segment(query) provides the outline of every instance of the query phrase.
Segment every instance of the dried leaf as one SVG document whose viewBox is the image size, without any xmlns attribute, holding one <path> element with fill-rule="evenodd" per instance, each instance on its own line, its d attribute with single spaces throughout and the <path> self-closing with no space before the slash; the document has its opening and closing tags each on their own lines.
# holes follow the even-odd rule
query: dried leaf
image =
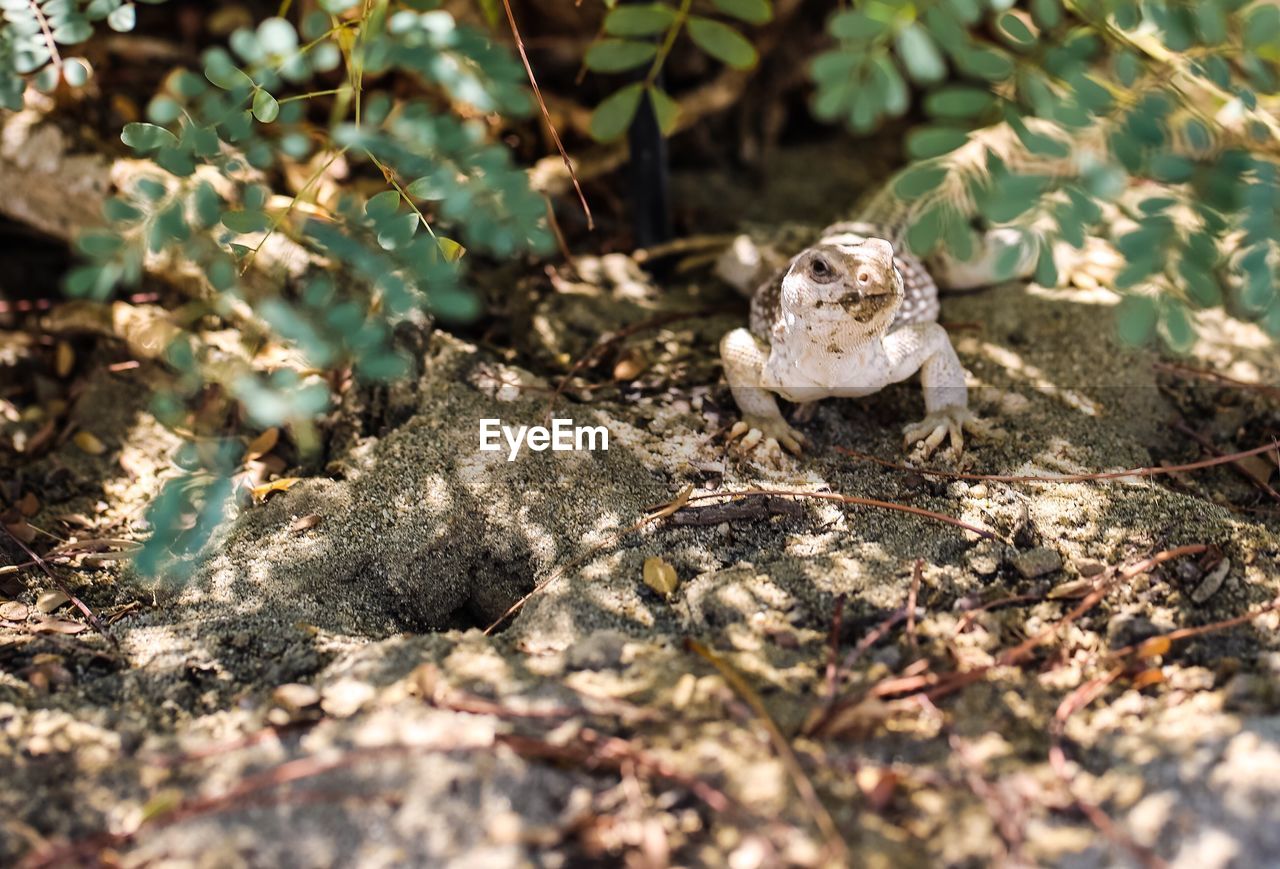
<svg viewBox="0 0 1280 869">
<path fill-rule="evenodd" d="M 1191 594 L 1191 599 L 1198 604 L 1204 603 L 1221 588 L 1231 568 L 1231 563 L 1229 559 L 1223 558 L 1204 578 Z"/>
<path fill-rule="evenodd" d="M 77 634 L 87 629 L 87 624 L 69 620 L 45 617 L 41 619 L 34 625 L 33 630 L 39 633 Z"/>
<path fill-rule="evenodd" d="M 290 532 L 295 533 L 300 533 L 315 527 L 322 521 L 320 515 L 316 514 L 308 514 L 294 520 L 289 527 Z"/>
<path fill-rule="evenodd" d="M 257 459 L 269 453 L 278 443 L 280 433 L 278 427 L 271 427 L 260 434 L 248 444 L 244 458 L 246 463 Z"/>
<path fill-rule="evenodd" d="M 74 435 L 73 442 L 79 449 L 87 454 L 96 456 L 104 454 L 107 450 L 106 445 L 96 436 L 92 433 L 84 430 L 81 430 Z"/>
<path fill-rule="evenodd" d="M 55 372 L 59 378 L 65 378 L 70 374 L 75 362 L 75 352 L 67 341 L 58 341 L 55 352 Z"/>
<path fill-rule="evenodd" d="M 18 601 L 6 601 L 0 604 L 0 618 L 12 621 L 24 621 L 27 617 L 29 610 L 27 606 L 23 603 Z"/>
<path fill-rule="evenodd" d="M 35 528 L 24 521 L 6 523 L 5 526 L 9 533 L 22 542 L 28 544 L 32 543 L 36 539 L 37 532 Z"/>
<path fill-rule="evenodd" d="M 1139 658 L 1150 658 L 1165 655 L 1171 647 L 1171 641 L 1166 637 L 1160 636 L 1150 638 L 1139 645 L 1136 654 Z"/>
<path fill-rule="evenodd" d="M 28 518 L 34 516 L 39 512 L 40 506 L 39 500 L 34 493 L 29 492 L 15 505 L 22 515 Z"/>
<path fill-rule="evenodd" d="M 635 379 L 648 368 L 648 361 L 642 352 L 633 349 L 627 352 L 614 366 L 613 375 L 614 379 L 620 381 L 630 381 Z"/>
<path fill-rule="evenodd" d="M 269 483 L 253 487 L 250 491 L 254 499 L 258 501 L 264 501 L 271 495 L 280 492 L 286 491 L 301 479 L 291 477 L 278 479 Z"/>
<path fill-rule="evenodd" d="M 47 590 L 39 594 L 36 605 L 36 609 L 40 612 L 46 614 L 51 613 L 69 601 L 69 596 L 60 590 Z"/>
<path fill-rule="evenodd" d="M 685 487 L 673 500 L 648 517 L 651 520 L 657 520 L 673 514 L 683 508 L 689 502 L 695 487 L 691 484 Z"/>
<path fill-rule="evenodd" d="M 1059 584 L 1049 591 L 1047 595 L 1047 599 L 1072 599 L 1084 597 L 1095 587 L 1094 579 L 1078 579 Z"/>
<path fill-rule="evenodd" d="M 643 582 L 656 592 L 665 597 L 671 595 L 678 586 L 678 578 L 674 567 L 657 556 L 646 558 L 643 567 Z"/>
<path fill-rule="evenodd" d="M 1132 687 L 1138 690 L 1158 684 L 1162 683 L 1166 680 L 1161 669 L 1157 668 L 1152 668 L 1143 671 L 1135 675 L 1132 682 Z"/>
</svg>

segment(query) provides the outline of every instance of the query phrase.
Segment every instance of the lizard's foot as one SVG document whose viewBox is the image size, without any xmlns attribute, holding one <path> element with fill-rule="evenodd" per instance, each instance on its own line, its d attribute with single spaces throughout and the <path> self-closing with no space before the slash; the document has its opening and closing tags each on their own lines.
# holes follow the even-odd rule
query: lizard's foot
<svg viewBox="0 0 1280 869">
<path fill-rule="evenodd" d="M 728 435 L 727 441 L 732 442 L 741 436 L 742 440 L 737 446 L 744 452 L 751 451 L 762 443 L 768 446 L 770 440 L 796 455 L 800 455 L 805 444 L 805 436 L 794 429 L 780 417 L 767 417 L 748 414 L 733 426 Z"/>
<path fill-rule="evenodd" d="M 989 423 L 982 420 L 965 407 L 955 405 L 943 408 L 927 415 L 924 420 L 904 427 L 904 448 L 910 449 L 913 444 L 919 443 L 918 452 L 921 458 L 928 458 L 949 436 L 951 445 L 947 452 L 953 457 L 958 457 L 963 449 L 963 436 L 965 431 L 981 436 L 996 436 L 1000 431 Z"/>
</svg>

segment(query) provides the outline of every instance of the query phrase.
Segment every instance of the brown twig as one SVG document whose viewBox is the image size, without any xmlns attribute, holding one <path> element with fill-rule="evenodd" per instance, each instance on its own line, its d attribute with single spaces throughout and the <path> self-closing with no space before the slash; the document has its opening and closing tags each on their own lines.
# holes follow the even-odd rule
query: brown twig
<svg viewBox="0 0 1280 869">
<path fill-rule="evenodd" d="M 782 497 L 805 498 L 834 501 L 846 504 L 870 507 L 905 513 L 945 523 L 976 534 L 985 539 L 1001 540 L 995 533 L 982 527 L 969 524 L 947 515 L 904 504 L 829 492 L 815 492 L 784 490 L 762 490 L 752 489 L 733 492 L 719 492 L 696 495 L 689 498 L 689 503 L 710 499 L 731 499 L 753 497 Z"/>
<path fill-rule="evenodd" d="M 70 590 L 56 574 L 45 560 L 18 537 L 10 531 L 4 523 L 0 521 L 0 527 L 10 539 L 22 549 L 32 561 L 36 563 L 60 592 L 64 594 L 73 605 L 82 612 L 89 624 L 110 643 L 113 648 L 119 650 L 118 642 L 92 610 Z"/>
<path fill-rule="evenodd" d="M 1232 463 L 1239 459 L 1274 451 L 1280 451 L 1280 440 L 1268 444 L 1232 454 L 1181 465 L 1140 467 L 1122 471 L 1058 475 L 1004 475 L 955 472 L 937 469 L 911 467 L 840 446 L 833 447 L 836 451 L 854 458 L 871 462 L 890 469 L 922 475 L 964 480 L 1004 482 L 1029 482 L 1062 483 L 1174 474 Z"/>
<path fill-rule="evenodd" d="M 1272 398 L 1280 399 L 1280 389 L 1272 386 L 1240 380 L 1219 373 L 1171 363 L 1161 362 L 1156 362 L 1151 365 L 1154 369 L 1179 376 L 1209 380 L 1223 384 L 1257 391 Z"/>
<path fill-rule="evenodd" d="M 839 665 L 838 656 L 843 615 L 846 597 L 842 592 L 835 600 L 831 626 L 828 641 L 828 655 L 825 673 L 825 689 L 824 694 L 828 705 L 834 702 L 838 688 Z"/>
<path fill-rule="evenodd" d="M 613 345 L 634 334 L 684 320 L 703 317 L 715 313 L 715 309 L 705 308 L 690 312 L 674 312 L 657 316 L 623 328 L 601 339 L 572 365 L 570 369 L 561 379 L 549 400 L 546 418 L 549 419 L 556 403 L 563 394 L 571 380 L 584 369 L 598 360 Z"/>
<path fill-rule="evenodd" d="M 569 175 L 587 220 L 588 230 L 594 230 L 594 222 L 591 211 L 573 166 L 556 128 L 551 119 L 547 105 L 542 95 L 516 22 L 510 0 L 502 0 L 508 23 L 518 52 L 545 122 Z"/>
<path fill-rule="evenodd" d="M 1167 864 L 1149 849 L 1139 844 L 1116 824 L 1100 807 L 1080 795 L 1075 788 L 1074 775 L 1068 764 L 1063 744 L 1063 738 L 1066 724 L 1071 715 L 1089 705 L 1126 671 L 1124 666 L 1116 666 L 1101 676 L 1088 681 L 1078 687 L 1060 703 L 1051 726 L 1050 765 L 1079 809 L 1101 834 L 1118 846 L 1130 852 L 1139 863 L 1149 869 L 1163 867 Z"/>
<path fill-rule="evenodd" d="M 797 791 L 809 810 L 825 839 L 832 857 L 840 864 L 844 863 L 848 854 L 848 846 L 829 811 L 823 803 L 789 742 L 758 695 L 741 675 L 725 660 L 700 643 L 687 637 L 684 645 L 713 666 L 738 695 L 752 710 L 768 733 L 776 751 L 791 777 Z"/>
<path fill-rule="evenodd" d="M 1280 503 L 1280 492 L 1278 492 L 1249 468 L 1237 460 L 1241 455 L 1226 456 L 1208 439 L 1180 420 L 1175 420 L 1172 425 L 1176 430 L 1190 438 L 1215 457 L 1224 461 L 1229 461 L 1232 469 L 1245 480 L 1276 501 Z"/>
<path fill-rule="evenodd" d="M 483 630 L 484 635 L 489 636 L 501 625 L 526 605 L 528 601 L 570 570 L 585 563 L 607 548 L 614 545 L 647 525 L 673 514 L 682 508 L 689 501 L 693 486 L 689 486 L 667 505 L 662 505 L 655 511 L 650 511 L 633 525 L 616 533 L 569 562 L 555 569 L 529 592 L 513 604 L 497 619 Z"/>
<path fill-rule="evenodd" d="M 906 626 L 905 630 L 908 641 L 914 648 L 917 644 L 915 634 L 916 623 L 915 614 L 919 589 L 922 581 L 924 562 L 923 558 L 917 558 L 914 565 L 912 579 L 906 604 Z"/>
</svg>

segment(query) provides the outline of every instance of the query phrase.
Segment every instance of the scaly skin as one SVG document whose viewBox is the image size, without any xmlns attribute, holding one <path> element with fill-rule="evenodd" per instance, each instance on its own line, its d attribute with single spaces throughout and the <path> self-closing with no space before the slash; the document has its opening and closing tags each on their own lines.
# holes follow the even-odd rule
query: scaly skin
<svg viewBox="0 0 1280 869">
<path fill-rule="evenodd" d="M 904 430 L 908 446 L 918 442 L 925 457 L 949 439 L 951 452 L 958 454 L 963 447 L 963 431 L 984 431 L 968 408 L 964 372 L 944 329 L 937 324 L 937 288 L 921 263 L 908 255 L 896 254 L 890 242 L 864 234 L 868 228 L 851 223 L 830 228 L 819 242 L 793 258 L 782 276 L 760 286 L 752 300 L 751 329 L 736 329 L 721 339 L 720 350 L 726 376 L 744 419 L 730 432 L 730 440 L 742 437 L 745 449 L 772 442 L 799 455 L 806 438 L 784 420 L 774 396 L 800 404 L 805 411 L 824 397 L 862 397 L 920 372 L 927 416 Z"/>
</svg>

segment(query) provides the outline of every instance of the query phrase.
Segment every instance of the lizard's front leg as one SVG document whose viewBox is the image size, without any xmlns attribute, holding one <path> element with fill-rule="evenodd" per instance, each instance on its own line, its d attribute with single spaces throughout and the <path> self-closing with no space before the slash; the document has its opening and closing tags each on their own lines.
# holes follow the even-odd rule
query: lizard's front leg
<svg viewBox="0 0 1280 869">
<path fill-rule="evenodd" d="M 923 456 L 927 457 L 949 437 L 952 455 L 957 457 L 963 448 L 963 434 L 966 429 L 977 434 L 993 434 L 994 430 L 975 416 L 968 408 L 964 371 L 945 330 L 936 322 L 902 327 L 887 334 L 884 339 L 884 346 L 893 368 L 894 380 L 902 380 L 920 370 L 926 410 L 925 420 L 904 427 L 905 447 L 920 443 Z"/>
<path fill-rule="evenodd" d="M 742 446 L 749 449 L 766 439 L 771 438 L 791 452 L 799 454 L 805 442 L 804 436 L 789 425 L 783 418 L 773 394 L 761 384 L 770 346 L 745 328 L 738 328 L 726 334 L 719 344 L 723 367 L 734 398 L 744 418 L 730 431 L 730 441 L 745 434 Z"/>
</svg>

